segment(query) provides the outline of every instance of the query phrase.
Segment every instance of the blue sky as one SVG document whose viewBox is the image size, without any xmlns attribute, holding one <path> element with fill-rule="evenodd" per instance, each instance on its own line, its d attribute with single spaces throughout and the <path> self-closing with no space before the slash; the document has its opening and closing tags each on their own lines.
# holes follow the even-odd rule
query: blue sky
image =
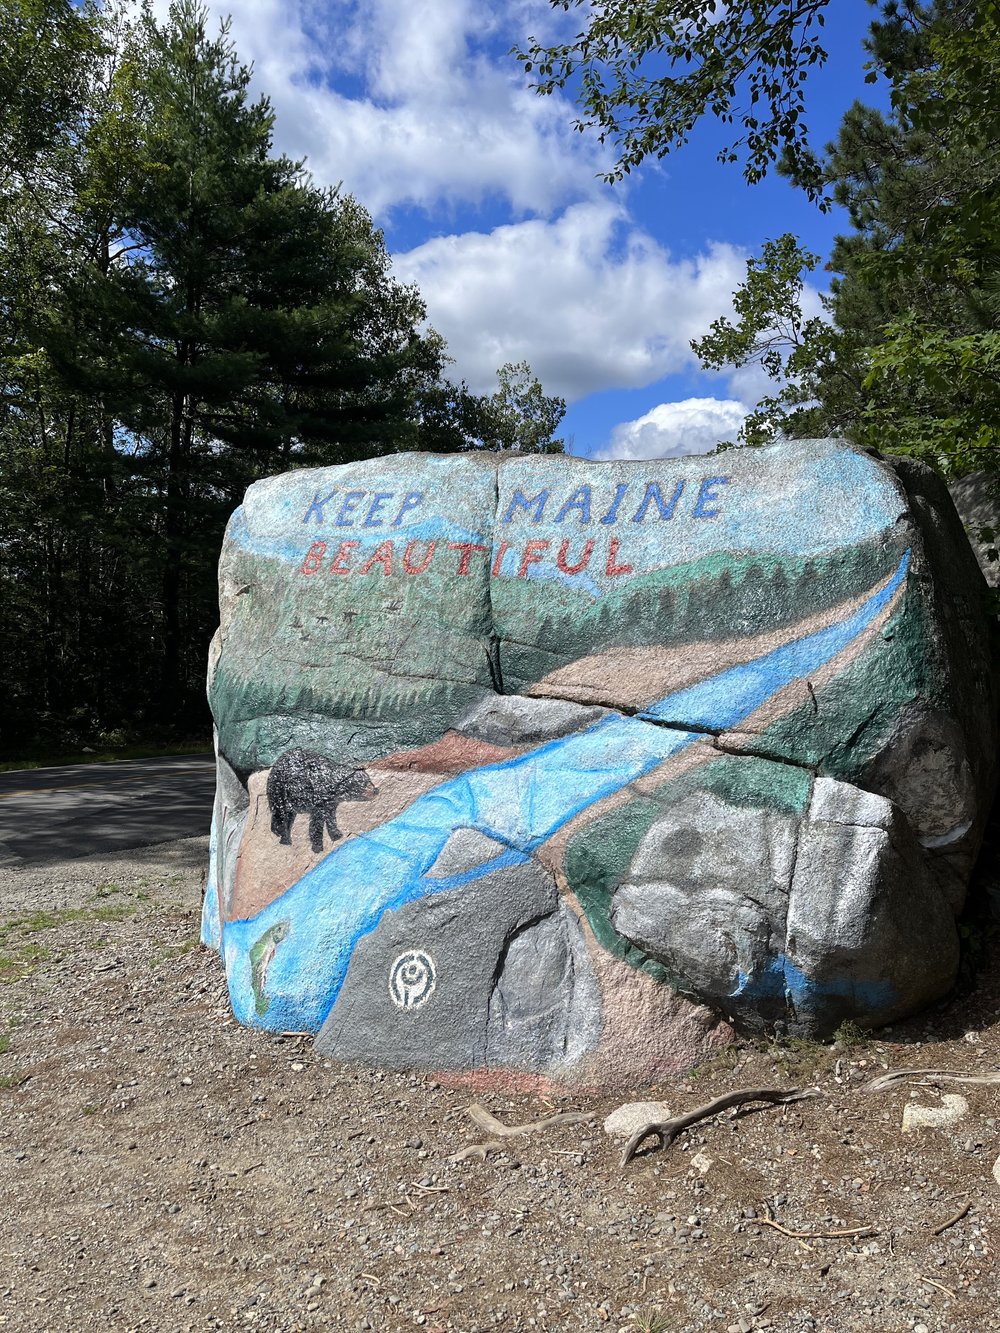
<svg viewBox="0 0 1000 1333">
<path fill-rule="evenodd" d="M 508 49 L 531 34 L 552 35 L 568 20 L 540 0 L 224 0 L 210 0 L 213 14 L 232 14 L 232 33 L 242 59 L 255 65 L 255 90 L 269 94 L 276 111 L 276 147 L 306 159 L 317 182 L 341 184 L 366 206 L 383 229 L 398 277 L 417 283 L 456 363 L 451 372 L 479 392 L 492 390 L 499 364 L 528 359 L 548 392 L 562 394 L 570 405 L 562 430 L 576 453 L 607 457 L 643 457 L 702 451 L 733 434 L 763 388 L 756 373 L 700 374 L 687 343 L 729 310 L 729 296 L 745 275 L 745 259 L 767 239 L 790 229 L 824 257 L 843 217 L 825 216 L 777 177 L 751 188 L 737 168 L 714 161 L 722 130 L 707 125 L 685 150 L 635 174 L 623 185 L 609 187 L 596 177 L 610 155 L 592 136 L 572 132 L 573 106 L 565 97 L 538 98 Z M 831 61 L 809 81 L 807 121 L 818 143 L 829 140 L 851 100 L 874 95 L 863 81 L 861 43 L 873 10 L 864 0 L 831 0 L 825 33 Z"/>
</svg>

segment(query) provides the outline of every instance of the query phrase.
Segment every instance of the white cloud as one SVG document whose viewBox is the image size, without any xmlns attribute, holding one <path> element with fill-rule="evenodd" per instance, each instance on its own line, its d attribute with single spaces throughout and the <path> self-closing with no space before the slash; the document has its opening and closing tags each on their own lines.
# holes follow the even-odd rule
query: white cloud
<svg viewBox="0 0 1000 1333">
<path fill-rule="evenodd" d="M 765 397 L 776 395 L 785 381 L 776 382 L 758 363 L 754 362 L 734 370 L 728 377 L 727 387 L 729 392 L 749 409 L 754 408 Z"/>
<path fill-rule="evenodd" d="M 528 360 L 546 389 L 572 401 L 607 388 L 643 386 L 693 364 L 688 340 L 704 332 L 711 319 L 729 310 L 731 294 L 746 269 L 742 253 L 727 244 L 710 244 L 695 258 L 674 260 L 651 236 L 635 227 L 615 201 L 574 204 L 552 221 L 537 219 L 499 227 L 488 233 L 473 232 L 437 238 L 394 258 L 395 270 L 402 279 L 415 282 L 426 299 L 431 323 L 445 336 L 456 363 L 454 373 L 480 392 L 493 386 L 495 368 L 507 361 Z"/>
<path fill-rule="evenodd" d="M 497 366 L 527 359 L 547 390 L 575 401 L 595 391 L 648 385 L 660 377 L 695 366 L 688 341 L 705 333 L 711 320 L 731 311 L 731 294 L 745 277 L 745 256 L 731 245 L 707 242 L 698 256 L 679 260 L 629 218 L 621 185 L 610 191 L 596 177 L 611 155 L 592 136 L 572 132 L 573 107 L 565 97 L 538 98 L 507 48 L 536 32 L 546 41 L 578 26 L 578 15 L 555 10 L 544 0 L 323 0 L 242 0 L 233 7 L 232 35 L 242 61 L 255 64 L 254 89 L 270 96 L 276 113 L 276 147 L 296 158 L 304 156 L 319 183 L 341 183 L 382 221 L 396 208 L 416 205 L 440 220 L 467 206 L 487 204 L 510 225 L 434 238 L 394 259 L 398 276 L 416 283 L 427 302 L 430 321 L 448 340 L 456 374 L 478 392 L 493 391 Z M 727 393 L 751 404 L 763 386 L 752 369 L 731 378 Z M 209 0 L 216 19 L 230 10 L 230 0 Z M 157 14 L 165 18 L 169 0 L 153 0 Z"/>
<path fill-rule="evenodd" d="M 643 459 L 661 457 L 675 457 L 709 452 L 721 442 L 734 439 L 748 412 L 744 404 L 732 399 L 690 398 L 682 401 L 660 404 L 635 420 L 622 423 L 614 428 L 608 446 L 594 456 L 606 459 Z"/>
<path fill-rule="evenodd" d="M 307 155 L 309 168 L 320 183 L 341 183 L 375 215 L 383 218 L 396 205 L 415 205 L 429 209 L 499 200 L 519 214 L 549 213 L 571 199 L 594 196 L 602 187 L 595 177 L 610 155 L 591 137 L 572 132 L 573 106 L 562 96 L 539 98 L 507 49 L 535 27 L 531 16 L 549 8 L 541 4 L 484 5 L 478 0 L 244 0 L 232 9 L 232 35 L 242 61 L 254 64 L 256 90 L 268 93 L 276 110 L 276 146 L 297 158 Z M 223 0 L 211 5 L 216 17 L 231 10 Z M 165 13 L 167 0 L 156 0 L 157 13 Z"/>
</svg>

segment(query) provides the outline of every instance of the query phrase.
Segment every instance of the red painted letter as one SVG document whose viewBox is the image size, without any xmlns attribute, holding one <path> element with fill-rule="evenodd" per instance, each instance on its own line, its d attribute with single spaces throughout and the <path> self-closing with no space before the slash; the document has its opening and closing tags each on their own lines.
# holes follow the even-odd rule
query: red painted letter
<svg viewBox="0 0 1000 1333">
<path fill-rule="evenodd" d="M 385 576 L 389 576 L 392 571 L 392 564 L 393 546 L 392 541 L 387 540 L 379 544 L 358 572 L 365 574 L 370 573 L 375 565 L 381 565 Z"/>
<path fill-rule="evenodd" d="M 547 540 L 539 539 L 532 539 L 527 542 L 524 553 L 518 573 L 518 577 L 525 577 L 530 565 L 541 561 L 545 552 L 551 543 Z"/>
<path fill-rule="evenodd" d="M 469 575 L 469 568 L 472 552 L 488 553 L 490 548 L 486 546 L 473 543 L 464 543 L 448 542 L 449 549 L 460 550 L 462 554 L 457 569 L 458 575 Z"/>
<path fill-rule="evenodd" d="M 496 577 L 500 576 L 503 560 L 510 546 L 509 542 L 503 541 L 500 545 L 493 563 L 491 571 L 492 576 Z"/>
<path fill-rule="evenodd" d="M 329 573 L 340 575 L 345 575 L 350 573 L 350 568 L 342 562 L 348 557 L 349 550 L 360 546 L 359 542 L 355 540 L 342 542 L 336 555 L 330 567 Z"/>
<path fill-rule="evenodd" d="M 633 566 L 626 564 L 619 565 L 616 563 L 619 552 L 619 539 L 613 536 L 610 540 L 608 558 L 606 568 L 606 574 L 610 576 L 618 575 L 633 572 Z"/>
<path fill-rule="evenodd" d="M 557 558 L 557 566 L 563 573 L 574 574 L 581 572 L 588 565 L 595 544 L 593 539 L 588 539 L 584 545 L 580 561 L 574 565 L 567 565 L 566 560 L 570 543 L 568 538 L 562 542 Z"/>
<path fill-rule="evenodd" d="M 300 569 L 301 574 L 310 575 L 315 574 L 321 567 L 323 558 L 327 549 L 327 543 L 322 540 L 312 543 Z"/>
<path fill-rule="evenodd" d="M 425 556 L 422 563 L 416 565 L 411 562 L 411 553 L 420 544 L 414 540 L 407 544 L 403 557 L 403 565 L 405 572 L 409 575 L 415 575 L 424 572 L 430 564 L 433 558 L 437 543 L 434 541 L 428 542 Z"/>
</svg>

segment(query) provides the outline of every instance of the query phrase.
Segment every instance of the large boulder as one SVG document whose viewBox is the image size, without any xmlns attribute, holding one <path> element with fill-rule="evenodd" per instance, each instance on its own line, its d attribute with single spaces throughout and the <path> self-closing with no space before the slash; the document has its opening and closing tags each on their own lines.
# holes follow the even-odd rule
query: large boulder
<svg viewBox="0 0 1000 1333">
<path fill-rule="evenodd" d="M 638 1084 L 694 1062 L 741 1024 L 822 1036 L 846 1019 L 871 1027 L 910 1013 L 946 992 L 957 970 L 957 925 L 993 784 L 995 707 L 979 571 L 945 488 L 925 469 L 825 440 L 703 458 L 608 464 L 559 457 L 402 455 L 276 477 L 252 486 L 227 531 L 220 569 L 221 626 L 210 653 L 209 692 L 217 728 L 219 775 L 203 933 L 223 954 L 235 1014 L 243 1023 L 315 1033 L 333 1056 L 511 1083 Z"/>
</svg>

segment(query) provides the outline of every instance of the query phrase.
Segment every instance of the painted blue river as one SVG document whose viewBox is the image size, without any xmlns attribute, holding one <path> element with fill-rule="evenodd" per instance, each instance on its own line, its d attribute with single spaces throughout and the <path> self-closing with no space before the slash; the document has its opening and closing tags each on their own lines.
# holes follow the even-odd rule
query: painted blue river
<svg viewBox="0 0 1000 1333">
<path fill-rule="evenodd" d="M 576 814 L 649 772 L 699 739 L 700 729 L 731 730 L 787 684 L 813 674 L 860 635 L 886 607 L 906 578 L 910 552 L 905 552 L 892 578 L 845 618 L 745 664 L 724 671 L 664 698 L 637 717 L 610 715 L 584 730 L 555 740 L 508 761 L 472 770 L 443 782 L 386 823 L 339 846 L 256 917 L 224 924 L 222 949 L 234 1011 L 240 1022 L 282 1030 L 318 1030 L 338 996 L 356 943 L 375 928 L 384 913 L 424 897 L 456 888 L 504 867 L 519 864 Z M 453 830 L 472 828 L 503 844 L 505 852 L 462 876 L 442 877 L 429 874 Z M 263 935 L 281 922 L 288 925 L 266 972 L 267 1013 L 258 1015 L 251 979 L 250 951 Z M 206 898 L 205 937 L 217 939 L 217 923 Z"/>
</svg>

